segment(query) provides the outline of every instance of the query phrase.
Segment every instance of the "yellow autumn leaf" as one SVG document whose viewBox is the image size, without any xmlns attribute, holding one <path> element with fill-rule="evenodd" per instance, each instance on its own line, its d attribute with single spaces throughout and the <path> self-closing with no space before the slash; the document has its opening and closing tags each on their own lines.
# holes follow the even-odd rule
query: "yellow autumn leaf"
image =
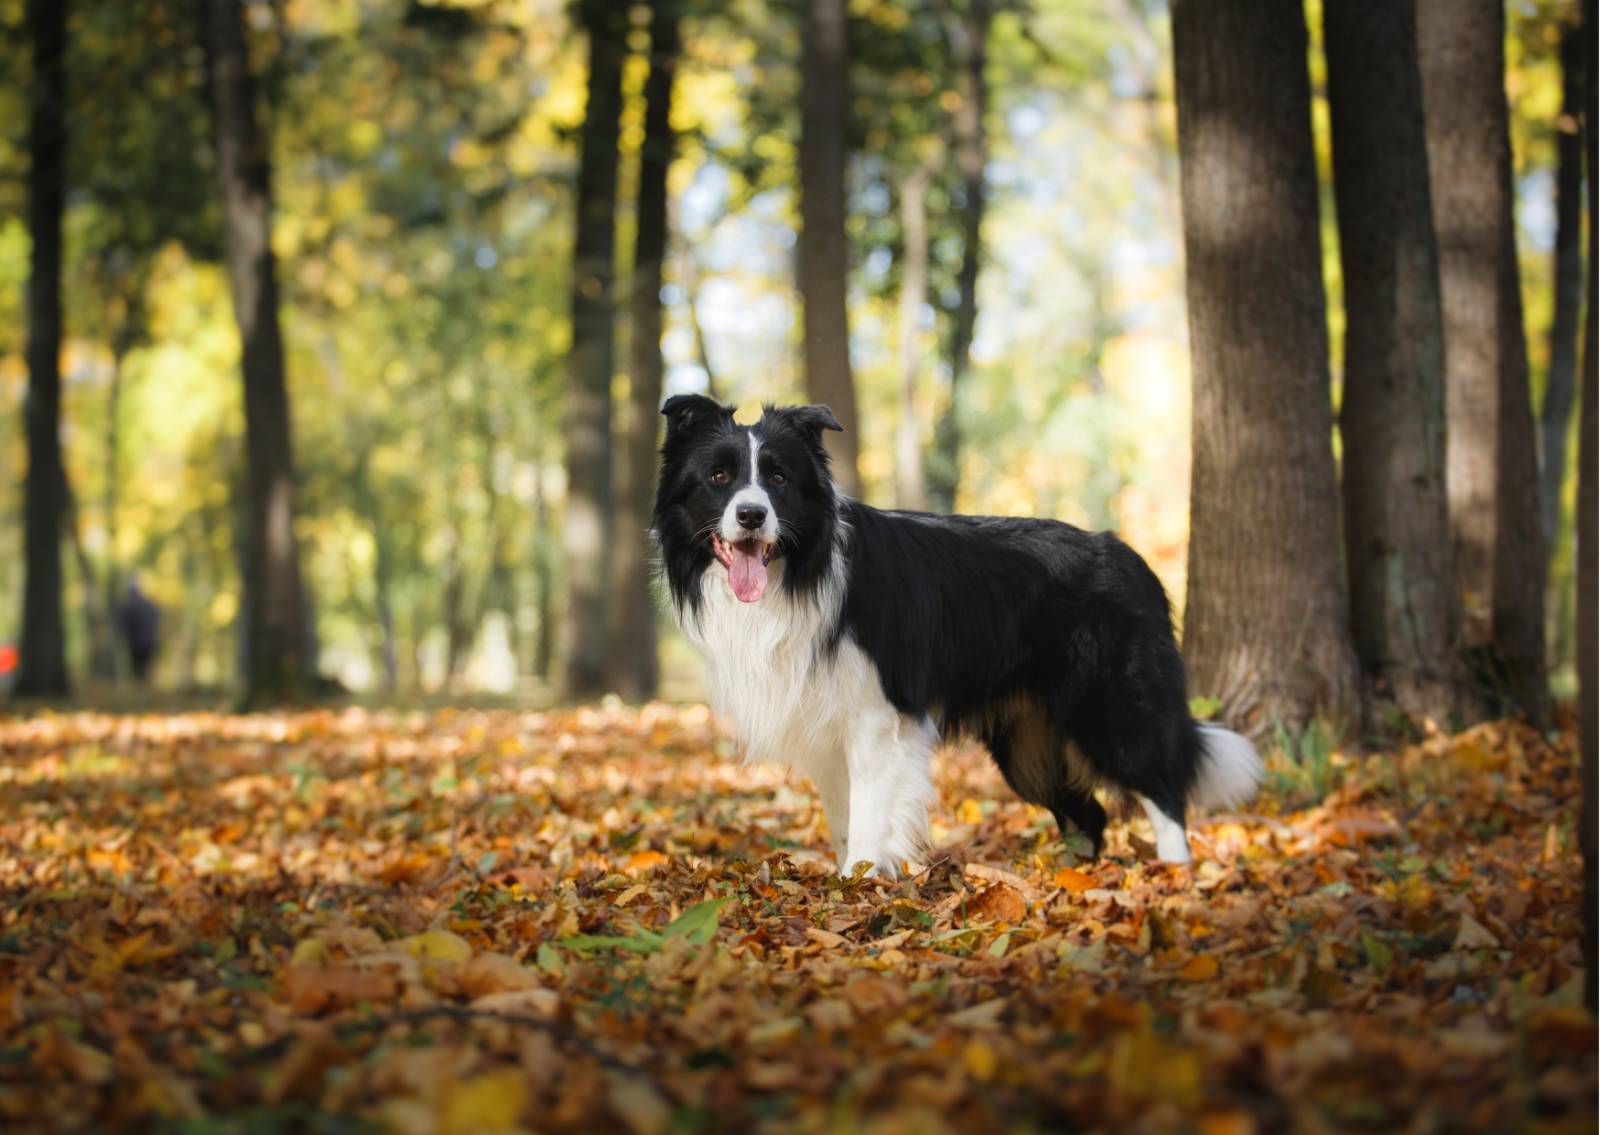
<svg viewBox="0 0 1600 1135">
<path fill-rule="evenodd" d="M 398 944 L 405 952 L 422 959 L 463 962 L 472 957 L 472 947 L 465 939 L 450 931 L 442 929 L 434 929 L 401 940 Z"/>
<path fill-rule="evenodd" d="M 1177 972 L 1177 976 L 1182 980 L 1189 982 L 1197 982 L 1209 980 L 1215 977 L 1219 971 L 1219 963 L 1215 957 L 1208 955 L 1194 955 Z"/>
<path fill-rule="evenodd" d="M 447 1086 L 441 1101 L 438 1130 L 439 1135 L 488 1135 L 515 1130 L 527 1099 L 527 1088 L 524 1073 L 517 1069 L 505 1068 L 485 1073 Z"/>
<path fill-rule="evenodd" d="M 290 959 L 290 966 L 303 966 L 319 964 L 327 960 L 328 956 L 328 945 L 326 941 L 317 937 L 313 937 L 302 940 L 296 944 Z"/>
<path fill-rule="evenodd" d="M 976 1038 L 968 1042 L 962 1052 L 962 1064 L 972 1078 L 982 1081 L 992 1080 L 998 1068 L 998 1057 L 992 1045 L 982 1038 Z"/>
</svg>

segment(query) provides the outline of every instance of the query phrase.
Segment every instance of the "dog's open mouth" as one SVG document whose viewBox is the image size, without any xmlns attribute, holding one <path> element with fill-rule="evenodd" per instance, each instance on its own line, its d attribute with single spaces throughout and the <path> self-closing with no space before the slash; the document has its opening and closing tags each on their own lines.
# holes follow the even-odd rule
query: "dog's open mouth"
<svg viewBox="0 0 1600 1135">
<path fill-rule="evenodd" d="M 737 598 L 744 603 L 753 603 L 760 599 L 768 583 L 767 566 L 776 553 L 776 544 L 754 539 L 732 542 L 724 541 L 720 534 L 713 532 L 712 537 L 714 555 L 728 570 L 730 584 Z"/>
</svg>

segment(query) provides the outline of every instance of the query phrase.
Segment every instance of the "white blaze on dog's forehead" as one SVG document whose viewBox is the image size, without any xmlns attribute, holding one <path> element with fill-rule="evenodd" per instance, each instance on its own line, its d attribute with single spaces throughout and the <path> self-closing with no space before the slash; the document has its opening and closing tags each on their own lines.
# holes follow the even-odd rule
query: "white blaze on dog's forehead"
<svg viewBox="0 0 1600 1135">
<path fill-rule="evenodd" d="M 760 486 L 758 478 L 758 464 L 761 441 L 753 428 L 748 433 L 750 449 L 750 475 L 729 501 L 722 516 L 720 530 L 723 539 L 732 542 L 746 538 L 749 534 L 736 518 L 740 506 L 752 505 L 759 506 L 765 510 L 765 517 L 757 532 L 760 538 L 769 542 L 776 540 L 778 535 L 778 520 L 775 507 L 768 493 Z"/>
</svg>

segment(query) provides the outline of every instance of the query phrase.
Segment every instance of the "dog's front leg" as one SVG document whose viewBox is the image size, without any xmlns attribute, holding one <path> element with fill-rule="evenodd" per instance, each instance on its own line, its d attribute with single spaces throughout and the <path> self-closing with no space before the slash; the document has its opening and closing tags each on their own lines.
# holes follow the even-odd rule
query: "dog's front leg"
<svg viewBox="0 0 1600 1135">
<path fill-rule="evenodd" d="M 887 707 L 883 711 L 861 714 L 848 740 L 846 754 L 849 820 L 847 849 L 840 868 L 847 874 L 855 864 L 864 861 L 872 865 L 871 874 L 897 879 L 904 860 L 920 857 L 928 844 L 928 807 L 934 796 L 928 761 L 938 736 L 931 723 L 908 718 Z"/>
<path fill-rule="evenodd" d="M 848 765 L 841 754 L 834 758 L 830 766 L 813 772 L 813 780 L 817 788 L 825 814 L 836 860 L 840 871 L 846 871 L 850 828 L 850 785 Z"/>
</svg>

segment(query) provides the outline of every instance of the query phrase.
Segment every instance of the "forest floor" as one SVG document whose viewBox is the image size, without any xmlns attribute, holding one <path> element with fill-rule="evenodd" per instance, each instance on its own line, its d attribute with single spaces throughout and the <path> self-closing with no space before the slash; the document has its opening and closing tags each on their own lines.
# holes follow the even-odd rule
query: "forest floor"
<svg viewBox="0 0 1600 1135">
<path fill-rule="evenodd" d="M 1577 763 L 1572 744 L 1502 723 L 1368 757 L 1330 753 L 1276 776 L 1250 814 L 1197 820 L 1193 869 L 1153 863 L 1143 819 L 1115 824 L 1106 859 L 1079 863 L 1043 812 L 1016 801 L 979 751 L 941 754 L 935 839 L 949 854 L 900 884 L 835 877 L 819 807 L 775 771 L 738 765 L 703 710 L 660 706 L 526 713 L 103 716 L 66 714 L 0 719 L 0 1129 L 456 1133 L 624 1131 L 642 1135 L 729 1131 L 931 1133 L 1005 1131 L 1594 1131 L 1597 1026 L 1581 1005 Z"/>
</svg>

